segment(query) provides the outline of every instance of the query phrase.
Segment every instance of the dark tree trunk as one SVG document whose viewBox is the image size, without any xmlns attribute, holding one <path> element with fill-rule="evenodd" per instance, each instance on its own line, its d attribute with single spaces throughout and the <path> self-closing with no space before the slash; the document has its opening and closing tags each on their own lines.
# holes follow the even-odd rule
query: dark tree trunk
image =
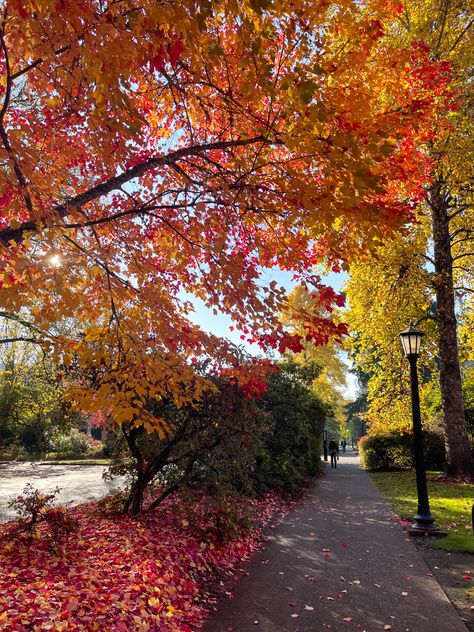
<svg viewBox="0 0 474 632">
<path fill-rule="evenodd" d="M 441 182 L 437 182 L 431 187 L 429 199 L 432 215 L 435 273 L 435 284 L 439 338 L 440 382 L 444 420 L 444 429 L 447 458 L 447 473 L 454 475 L 473 474 L 474 465 L 468 439 L 462 393 L 462 385 L 457 342 L 457 324 L 455 310 L 455 297 L 453 277 L 453 259 L 451 249 L 449 222 L 448 200 Z"/>
<path fill-rule="evenodd" d="M 131 513 L 132 515 L 136 515 L 141 512 L 143 506 L 144 494 L 149 481 L 148 478 L 147 473 L 139 472 L 138 471 L 136 479 L 132 485 L 127 500 L 124 513 Z"/>
</svg>

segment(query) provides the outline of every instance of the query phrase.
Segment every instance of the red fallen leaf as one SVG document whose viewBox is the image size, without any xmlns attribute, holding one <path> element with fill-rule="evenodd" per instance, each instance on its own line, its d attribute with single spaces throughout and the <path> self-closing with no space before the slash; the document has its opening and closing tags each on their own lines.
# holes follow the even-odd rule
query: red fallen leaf
<svg viewBox="0 0 474 632">
<path fill-rule="evenodd" d="M 463 575 L 463 579 L 472 579 L 472 576 L 468 574 L 464 574 L 466 575 Z"/>
<path fill-rule="evenodd" d="M 234 575 L 260 542 L 262 527 L 273 517 L 282 517 L 289 507 L 273 494 L 264 501 L 251 501 L 259 522 L 253 531 L 224 545 L 213 542 L 204 544 L 189 531 L 184 532 L 179 517 L 182 513 L 173 508 L 180 498 L 168 499 L 159 512 L 150 513 L 143 521 L 136 522 L 125 516 L 110 518 L 89 515 L 91 504 L 73 509 L 79 524 L 76 535 L 64 545 L 60 560 L 51 557 L 46 544 L 39 540 L 29 544 L 20 540 L 13 546 L 0 537 L 0 584 L 6 589 L 0 593 L 0 613 L 7 608 L 10 620 L 29 628 L 44 629 L 52 621 L 58 630 L 89 628 L 90 619 L 97 619 L 103 629 L 113 629 L 119 632 L 148 627 L 166 632 L 178 629 L 183 632 L 199 629 L 206 614 L 213 605 L 212 597 L 205 590 L 210 573 Z M 204 494 L 194 500 L 193 514 L 202 529 L 206 528 L 208 498 Z M 14 607 L 4 601 L 13 591 L 16 597 Z M 35 601 L 39 594 L 43 601 L 40 609 Z M 155 607 L 145 608 L 151 599 Z"/>
<path fill-rule="evenodd" d="M 342 546 L 344 548 L 349 548 L 349 544 L 343 543 Z"/>
<path fill-rule="evenodd" d="M 331 555 L 330 553 L 323 553 L 323 556 L 328 557 L 332 556 Z"/>
</svg>

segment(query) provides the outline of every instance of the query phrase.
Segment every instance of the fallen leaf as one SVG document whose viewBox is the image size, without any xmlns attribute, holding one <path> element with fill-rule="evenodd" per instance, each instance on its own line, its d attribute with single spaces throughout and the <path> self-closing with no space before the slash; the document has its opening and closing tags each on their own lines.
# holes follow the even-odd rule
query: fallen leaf
<svg viewBox="0 0 474 632">
<path fill-rule="evenodd" d="M 305 605 L 304 608 L 304 610 L 310 611 L 314 611 L 314 607 L 307 605 Z"/>
</svg>

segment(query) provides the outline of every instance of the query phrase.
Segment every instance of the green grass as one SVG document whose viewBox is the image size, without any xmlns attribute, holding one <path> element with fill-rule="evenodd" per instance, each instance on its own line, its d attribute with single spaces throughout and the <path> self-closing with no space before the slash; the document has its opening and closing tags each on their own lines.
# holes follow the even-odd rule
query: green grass
<svg viewBox="0 0 474 632">
<path fill-rule="evenodd" d="M 48 457 L 44 459 L 38 459 L 43 463 L 47 462 L 53 465 L 73 465 L 77 464 L 82 465 L 101 465 L 106 466 L 110 465 L 111 459 L 109 458 L 100 458 L 66 459 L 56 458 L 52 457 Z M 37 459 L 33 459 L 29 459 L 11 460 L 0 460 L 1 465 L 18 462 L 34 462 L 39 460 Z"/>
<path fill-rule="evenodd" d="M 428 472 L 428 487 L 431 511 L 438 525 L 448 533 L 447 537 L 428 541 L 429 546 L 451 550 L 474 553 L 474 538 L 471 522 L 471 510 L 474 500 L 474 485 L 466 483 L 440 482 L 432 479 L 440 473 L 436 472 Z M 404 519 L 411 519 L 417 511 L 417 500 L 415 476 L 414 472 L 372 472 L 371 476 L 382 494 L 396 514 Z"/>
<path fill-rule="evenodd" d="M 46 460 L 52 464 L 71 465 L 71 464 L 90 465 L 101 465 L 108 466 L 112 460 L 108 458 L 102 458 L 98 459 L 94 458 L 78 459 L 48 459 Z"/>
</svg>

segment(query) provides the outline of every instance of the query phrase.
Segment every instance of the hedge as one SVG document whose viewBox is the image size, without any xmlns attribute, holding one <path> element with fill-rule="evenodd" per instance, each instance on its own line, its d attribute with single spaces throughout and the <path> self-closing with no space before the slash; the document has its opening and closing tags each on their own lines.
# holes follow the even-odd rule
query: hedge
<svg viewBox="0 0 474 632">
<path fill-rule="evenodd" d="M 402 433 L 394 431 L 389 431 L 385 433 L 379 433 L 362 437 L 359 441 L 359 448 L 362 464 L 365 469 L 374 470 L 409 469 L 413 468 L 413 436 L 407 433 Z M 443 470 L 445 463 L 445 452 L 443 436 L 439 433 L 431 431 L 424 431 L 425 461 L 427 470 Z"/>
</svg>

